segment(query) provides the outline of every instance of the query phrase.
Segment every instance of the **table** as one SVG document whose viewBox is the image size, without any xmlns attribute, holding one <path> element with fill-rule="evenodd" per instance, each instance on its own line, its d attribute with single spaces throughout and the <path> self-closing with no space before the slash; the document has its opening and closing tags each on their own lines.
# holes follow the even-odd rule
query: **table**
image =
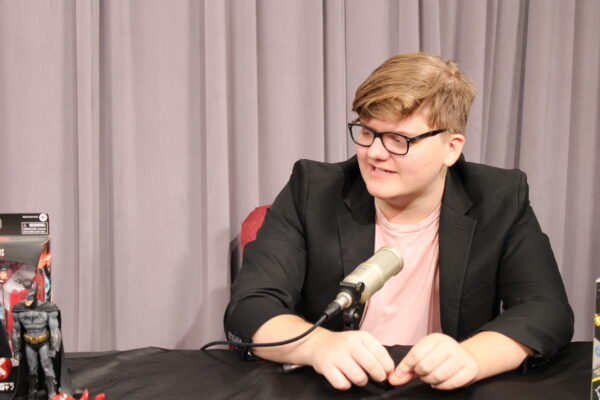
<svg viewBox="0 0 600 400">
<path fill-rule="evenodd" d="M 66 362 L 74 382 L 82 388 L 89 388 L 92 394 L 105 392 L 108 400 L 193 399 L 443 399 L 527 400 L 538 399 L 550 400 L 589 399 L 590 391 L 592 347 L 591 342 L 575 342 L 559 352 L 551 363 L 535 368 L 524 374 L 520 371 L 513 371 L 476 383 L 469 387 L 453 391 L 438 391 L 417 380 L 399 388 L 386 388 L 370 383 L 364 388 L 357 387 L 345 392 L 335 391 L 325 379 L 310 368 L 303 368 L 286 375 L 282 373 L 278 364 L 262 361 L 241 361 L 234 352 L 227 350 L 209 350 L 205 352 L 190 350 L 169 350 L 153 347 L 126 351 L 105 353 L 79 353 L 67 354 Z M 396 363 L 408 351 L 407 347 L 395 346 L 389 350 Z"/>
</svg>

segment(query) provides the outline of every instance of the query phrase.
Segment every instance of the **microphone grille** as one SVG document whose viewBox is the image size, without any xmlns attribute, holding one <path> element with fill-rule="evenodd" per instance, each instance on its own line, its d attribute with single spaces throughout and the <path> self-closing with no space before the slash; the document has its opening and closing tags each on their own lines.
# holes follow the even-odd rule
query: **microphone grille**
<svg viewBox="0 0 600 400">
<path fill-rule="evenodd" d="M 366 263 L 373 263 L 380 266 L 382 269 L 386 280 L 392 276 L 396 274 L 403 268 L 404 262 L 403 257 L 397 249 L 388 246 L 384 246 L 379 249 Z"/>
</svg>

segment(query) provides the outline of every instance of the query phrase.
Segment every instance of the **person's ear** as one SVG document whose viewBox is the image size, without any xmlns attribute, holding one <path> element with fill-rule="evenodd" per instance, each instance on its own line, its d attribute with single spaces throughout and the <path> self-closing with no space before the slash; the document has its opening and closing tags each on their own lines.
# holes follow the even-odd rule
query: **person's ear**
<svg viewBox="0 0 600 400">
<path fill-rule="evenodd" d="M 465 137 L 461 134 L 451 133 L 449 137 L 446 142 L 446 154 L 444 162 L 447 167 L 451 166 L 457 161 L 461 154 L 464 146 L 465 141 Z"/>
</svg>

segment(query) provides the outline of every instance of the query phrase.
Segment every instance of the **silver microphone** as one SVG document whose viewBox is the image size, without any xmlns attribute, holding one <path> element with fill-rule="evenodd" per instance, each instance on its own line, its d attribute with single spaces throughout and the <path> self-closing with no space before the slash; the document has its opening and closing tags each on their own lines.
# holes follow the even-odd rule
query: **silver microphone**
<svg viewBox="0 0 600 400">
<path fill-rule="evenodd" d="M 364 262 L 357 266 L 354 271 L 344 278 L 340 285 L 341 289 L 333 303 L 337 303 L 341 309 L 338 312 L 347 308 L 356 303 L 364 304 L 374 293 L 380 289 L 388 279 L 400 272 L 403 267 L 404 263 L 403 257 L 397 249 L 385 246 L 376 251 L 374 255 Z"/>
</svg>

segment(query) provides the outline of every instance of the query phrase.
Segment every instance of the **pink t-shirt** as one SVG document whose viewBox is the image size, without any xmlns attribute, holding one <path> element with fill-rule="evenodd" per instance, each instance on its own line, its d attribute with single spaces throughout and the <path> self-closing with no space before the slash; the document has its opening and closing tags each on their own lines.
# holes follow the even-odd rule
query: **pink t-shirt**
<svg viewBox="0 0 600 400">
<path fill-rule="evenodd" d="M 384 345 L 413 345 L 427 334 L 441 331 L 439 299 L 439 276 L 438 269 L 439 247 L 438 239 L 440 207 L 423 220 L 413 224 L 398 224 L 389 222 L 376 205 L 375 251 L 383 246 L 390 246 L 399 250 L 404 258 L 404 268 L 393 277 L 377 292 L 371 297 L 366 306 L 360 328 L 371 333 Z"/>
</svg>

